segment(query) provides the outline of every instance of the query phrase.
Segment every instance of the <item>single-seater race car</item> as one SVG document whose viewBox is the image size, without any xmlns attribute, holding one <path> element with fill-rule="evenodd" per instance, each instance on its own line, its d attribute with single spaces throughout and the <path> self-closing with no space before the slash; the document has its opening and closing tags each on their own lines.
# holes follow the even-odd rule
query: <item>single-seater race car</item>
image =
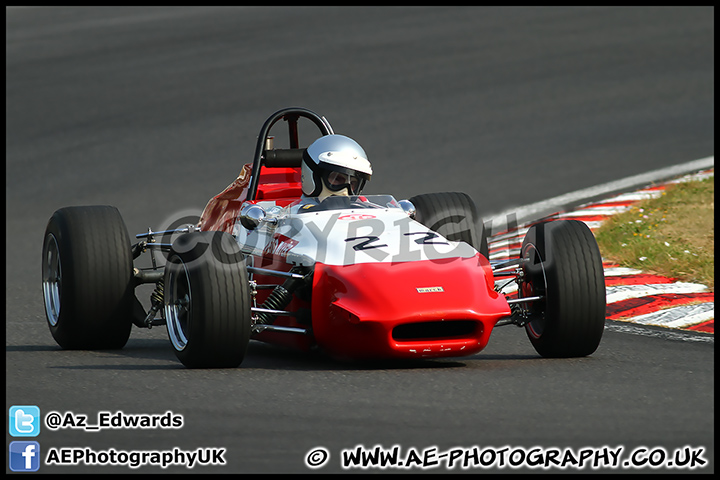
<svg viewBox="0 0 720 480">
<path fill-rule="evenodd" d="M 312 151 L 320 139 L 341 141 L 325 118 L 305 108 L 287 108 L 272 114 L 261 127 L 253 160 L 229 187 L 209 201 L 197 223 L 174 229 L 139 233 L 133 245 L 118 209 L 108 206 L 65 207 L 55 212 L 47 225 L 43 246 L 42 285 L 47 319 L 53 338 L 64 349 L 118 349 L 126 345 L 133 325 L 144 328 L 165 324 L 177 358 L 188 368 L 239 367 L 252 339 L 305 350 L 320 350 L 336 358 L 359 359 L 459 357 L 476 354 L 486 346 L 493 328 L 503 325 L 523 326 L 535 350 L 543 357 L 571 357 L 592 355 L 601 341 L 605 317 L 605 285 L 601 257 L 593 235 L 583 222 L 558 220 L 530 226 L 517 259 L 490 262 L 484 226 L 470 197 L 462 193 L 429 193 L 398 201 L 390 195 L 361 195 L 361 184 L 347 184 L 347 194 L 319 197 L 313 183 L 312 159 L 323 158 L 332 166 L 340 165 L 341 150 Z M 315 125 L 321 134 L 307 149 L 299 147 L 298 120 Z M 271 131 L 282 119 L 288 126 L 290 148 L 275 148 Z M 147 311 L 136 295 L 136 286 L 154 284 Z M 134 267 L 136 259 L 148 251 L 152 257 L 152 267 Z M 350 182 L 338 167 L 330 178 Z M 501 293 L 508 283 L 518 287 L 510 294 Z M 164 253 L 166 262 L 155 262 L 154 252 Z M 354 181 L 364 183 L 370 175 L 356 177 Z"/>
</svg>

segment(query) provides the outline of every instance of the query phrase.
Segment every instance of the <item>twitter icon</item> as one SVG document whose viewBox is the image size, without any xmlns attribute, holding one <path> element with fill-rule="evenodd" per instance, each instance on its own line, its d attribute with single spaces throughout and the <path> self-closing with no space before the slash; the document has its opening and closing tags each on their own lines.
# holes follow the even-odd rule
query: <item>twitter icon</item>
<svg viewBox="0 0 720 480">
<path fill-rule="evenodd" d="M 34 437 L 38 435 L 40 431 L 40 412 L 39 407 L 30 405 L 12 406 L 9 411 L 9 432 L 12 437 Z"/>
</svg>

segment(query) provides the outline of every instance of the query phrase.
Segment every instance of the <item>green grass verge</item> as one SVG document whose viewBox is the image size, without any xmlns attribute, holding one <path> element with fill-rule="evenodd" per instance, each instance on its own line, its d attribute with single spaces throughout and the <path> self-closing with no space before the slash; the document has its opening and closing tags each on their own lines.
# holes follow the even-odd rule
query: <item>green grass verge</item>
<svg viewBox="0 0 720 480">
<path fill-rule="evenodd" d="M 707 179 L 669 185 L 660 197 L 640 202 L 627 211 L 610 217 L 595 233 L 603 258 L 627 267 L 637 268 L 649 273 L 656 273 L 680 280 L 704 284 L 714 291 L 714 176 Z"/>
</svg>

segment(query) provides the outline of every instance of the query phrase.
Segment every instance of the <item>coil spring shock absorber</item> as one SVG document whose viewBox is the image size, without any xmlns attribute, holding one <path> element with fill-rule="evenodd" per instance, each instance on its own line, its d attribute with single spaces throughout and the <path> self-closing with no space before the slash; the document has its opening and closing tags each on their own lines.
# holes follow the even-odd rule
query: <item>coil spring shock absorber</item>
<svg viewBox="0 0 720 480">
<path fill-rule="evenodd" d="M 283 284 L 275 287 L 269 296 L 259 308 L 271 310 L 283 310 L 292 300 L 294 292 L 307 281 L 307 276 L 301 279 L 293 278 L 287 279 Z M 278 315 L 270 312 L 258 312 L 256 316 L 257 317 L 256 324 L 271 325 Z"/>
<path fill-rule="evenodd" d="M 163 304 L 164 300 L 164 279 L 162 278 L 156 282 L 156 286 L 150 297 L 151 303 L 151 307 L 146 317 L 144 322 L 147 328 L 152 328 L 153 324 L 153 320 L 156 314 Z"/>
<path fill-rule="evenodd" d="M 279 285 L 274 289 L 265 301 L 259 308 L 274 310 L 282 310 L 289 304 L 292 299 L 293 294 L 281 285 Z M 271 325 L 277 316 L 277 314 L 266 312 L 259 312 L 257 315 L 257 324 Z"/>
</svg>

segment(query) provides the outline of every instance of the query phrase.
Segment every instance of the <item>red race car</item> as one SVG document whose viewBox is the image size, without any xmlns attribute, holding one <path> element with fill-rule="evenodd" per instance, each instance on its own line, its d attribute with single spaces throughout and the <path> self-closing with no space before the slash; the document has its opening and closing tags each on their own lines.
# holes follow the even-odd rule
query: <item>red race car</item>
<svg viewBox="0 0 720 480">
<path fill-rule="evenodd" d="M 592 233 L 582 221 L 553 221 L 530 226 L 517 259 L 490 263 L 483 224 L 470 197 L 461 193 L 430 193 L 399 201 L 389 195 L 362 195 L 362 190 L 373 170 L 362 147 L 348 137 L 336 134 L 326 119 L 304 108 L 287 108 L 272 114 L 261 128 L 253 161 L 243 167 L 236 181 L 207 204 L 198 222 L 182 228 L 138 234 L 132 246 L 118 209 L 106 206 L 68 207 L 56 211 L 48 223 L 43 246 L 43 290 L 47 318 L 52 335 L 61 347 L 76 349 L 123 348 L 134 325 L 144 328 L 165 324 L 174 351 L 181 362 L 191 368 L 235 367 L 241 364 L 251 339 L 308 350 L 318 349 L 338 358 L 428 358 L 470 356 L 484 349 L 495 326 L 512 324 L 524 327 L 538 354 L 548 357 L 586 356 L 594 352 L 601 341 L 605 317 L 605 285 L 601 257 Z M 306 149 L 299 146 L 298 123 L 313 123 L 321 134 Z M 274 148 L 271 130 L 282 119 L 289 128 L 289 148 Z M 155 284 L 147 311 L 135 294 L 137 285 Z M 145 252 L 152 252 L 152 268 L 137 268 L 133 262 Z M 154 260 L 157 250 L 166 255 L 162 266 Z M 517 285 L 512 294 L 502 294 L 504 285 Z"/>
</svg>

